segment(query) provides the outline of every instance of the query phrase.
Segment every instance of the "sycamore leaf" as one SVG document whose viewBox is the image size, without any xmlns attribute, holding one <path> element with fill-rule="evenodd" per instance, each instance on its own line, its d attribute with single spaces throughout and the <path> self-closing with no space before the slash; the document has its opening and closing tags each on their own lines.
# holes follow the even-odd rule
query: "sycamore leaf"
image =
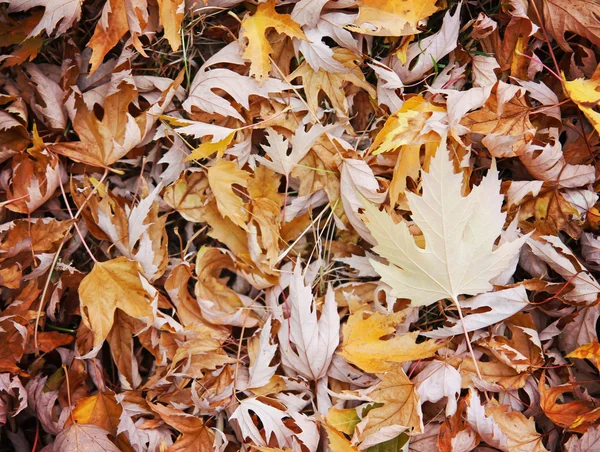
<svg viewBox="0 0 600 452">
<path fill-rule="evenodd" d="M 268 78 L 268 75 L 271 68 L 270 56 L 273 50 L 265 35 L 268 28 L 273 28 L 279 33 L 295 38 L 302 39 L 306 39 L 304 34 L 298 23 L 294 22 L 290 16 L 286 14 L 279 14 L 275 9 L 275 0 L 269 0 L 268 2 L 259 4 L 258 8 L 253 15 L 245 17 L 241 24 L 242 32 L 242 36 L 248 40 L 243 56 L 246 59 L 251 61 L 250 75 L 256 78 L 261 83 Z"/>
<path fill-rule="evenodd" d="M 139 264 L 124 257 L 120 257 L 106 262 L 97 262 L 92 270 L 82 281 L 79 287 L 79 295 L 81 302 L 81 311 L 83 322 L 94 334 L 93 345 L 95 350 L 101 346 L 113 325 L 115 310 L 120 309 L 132 317 L 143 320 L 149 324 L 153 318 L 152 308 L 149 303 L 149 296 L 142 283 Z"/>
<path fill-rule="evenodd" d="M 141 43 L 139 37 L 147 23 L 149 18 L 148 8 L 145 0 L 108 0 L 105 4 L 100 19 L 97 23 L 93 35 L 87 45 L 92 49 L 92 55 L 90 59 L 91 68 L 90 73 L 95 72 L 102 63 L 104 58 L 108 53 L 120 40 L 127 32 L 130 32 L 133 44 L 142 55 L 146 56 Z"/>
<path fill-rule="evenodd" d="M 359 14 L 353 25 L 346 26 L 347 28 L 360 33 L 377 36 L 405 36 L 420 33 L 418 27 L 418 23 L 426 19 L 438 10 L 436 6 L 436 0 L 406 0 L 402 1 L 390 0 L 360 0 Z"/>
<path fill-rule="evenodd" d="M 244 118 L 232 105 L 228 100 L 218 93 L 219 89 L 228 93 L 235 101 L 246 109 L 250 109 L 250 96 L 253 95 L 268 98 L 270 93 L 279 93 L 286 90 L 292 89 L 292 85 L 274 78 L 269 78 L 260 83 L 251 77 L 242 75 L 228 69 L 217 68 L 210 70 L 200 71 L 193 80 L 189 96 L 183 104 L 184 109 L 190 113 L 197 108 L 208 113 L 214 113 L 235 118 L 245 122 Z"/>
<path fill-rule="evenodd" d="M 98 426 L 89 424 L 79 424 L 75 423 L 60 432 L 57 436 L 51 450 L 55 452 L 88 452 L 92 451 L 103 452 L 119 452 L 121 449 L 117 447 L 114 443 L 109 440 L 107 431 Z"/>
<path fill-rule="evenodd" d="M 506 214 L 501 212 L 503 197 L 500 193 L 500 183 L 495 163 L 479 186 L 474 188 L 467 197 L 461 196 L 463 175 L 454 173 L 453 166 L 445 149 L 440 148 L 430 163 L 430 173 L 423 173 L 423 195 L 406 194 L 414 222 L 423 232 L 426 243 L 425 249 L 418 247 L 405 222 L 395 224 L 390 216 L 367 203 L 365 207 L 365 214 L 369 230 L 378 243 L 374 250 L 389 261 L 390 265 L 372 261 L 373 266 L 385 283 L 391 286 L 393 296 L 411 299 L 413 305 L 427 305 L 448 297 L 455 301 L 463 294 L 475 295 L 492 289 L 491 280 L 505 270 L 519 251 L 527 236 L 502 245 L 494 250 L 494 243 L 502 231 Z"/>
<path fill-rule="evenodd" d="M 446 411 L 446 416 L 451 416 L 457 411 L 457 395 L 460 396 L 461 386 L 461 375 L 456 369 L 446 362 L 438 360 L 435 360 L 428 363 L 420 372 L 414 380 L 418 386 L 418 392 L 422 403 L 429 401 L 434 403 L 439 401 L 446 396 L 447 400 Z"/>
<path fill-rule="evenodd" d="M 290 316 L 279 330 L 278 334 L 281 350 L 282 364 L 307 378 L 315 381 L 325 376 L 331 362 L 333 354 L 339 343 L 339 331 L 340 325 L 334 293 L 332 287 L 328 288 L 324 303 L 318 321 L 316 306 L 310 285 L 305 285 L 301 266 L 297 263 L 290 284 L 290 294 L 287 300 L 290 305 Z"/>
<path fill-rule="evenodd" d="M 380 339 L 394 333 L 396 325 L 404 321 L 406 314 L 401 312 L 387 315 L 376 313 L 363 320 L 364 311 L 360 311 L 351 315 L 343 328 L 343 341 L 340 356 L 367 372 L 379 373 L 388 371 L 397 367 L 396 363 L 412 361 L 432 357 L 441 346 L 432 341 L 425 341 L 417 344 L 418 332 L 406 333 L 387 340 Z"/>
<path fill-rule="evenodd" d="M 547 450 L 543 445 L 542 440 L 543 436 L 536 431 L 536 425 L 533 417 L 529 418 L 519 412 L 509 412 L 507 405 L 500 405 L 493 398 L 486 407 L 486 414 L 490 416 L 504 434 L 506 438 L 507 448 L 507 452 L 547 452 Z"/>
<path fill-rule="evenodd" d="M 209 168 L 208 173 L 208 181 L 217 201 L 217 206 L 219 211 L 222 215 L 230 218 L 235 224 L 244 229 L 247 230 L 246 222 L 248 218 L 248 214 L 244 202 L 240 196 L 234 191 L 232 186 L 235 184 L 245 188 L 248 186 L 248 182 L 250 175 L 246 171 L 242 170 L 232 161 L 220 160 L 216 164 Z"/>
<path fill-rule="evenodd" d="M 322 91 L 329 99 L 340 119 L 344 121 L 349 119 L 349 113 L 350 107 L 345 90 L 350 85 L 364 89 L 371 97 L 376 98 L 376 90 L 367 82 L 361 69 L 355 62 L 357 58 L 355 54 L 347 49 L 339 48 L 335 48 L 333 58 L 338 61 L 346 68 L 346 72 L 337 72 L 331 73 L 321 68 L 315 72 L 310 65 L 305 61 L 289 76 L 290 81 L 297 77 L 302 77 L 302 82 L 308 105 L 311 111 L 315 112 L 319 110 L 319 96 Z"/>
<path fill-rule="evenodd" d="M 323 127 L 320 123 L 312 126 L 308 133 L 302 125 L 297 129 L 293 137 L 289 141 L 284 137 L 271 128 L 267 128 L 267 137 L 268 145 L 262 146 L 266 154 L 270 157 L 270 161 L 261 156 L 255 156 L 256 160 L 276 172 L 284 175 L 288 177 L 299 161 L 303 159 L 322 134 L 328 130 L 328 127 Z M 288 153 L 288 148 L 291 143 L 291 152 Z"/>
<path fill-rule="evenodd" d="M 103 167 L 111 165 L 131 151 L 142 140 L 145 121 L 144 114 L 135 118 L 128 111 L 129 106 L 137 96 L 135 86 L 124 82 L 119 85 L 117 90 L 106 97 L 103 107 L 105 113 L 100 119 L 94 110 L 89 110 L 82 96 L 75 96 L 74 108 L 73 127 L 81 140 L 64 143 L 58 143 L 49 147 L 54 151 L 76 160 L 90 165 Z"/>
</svg>

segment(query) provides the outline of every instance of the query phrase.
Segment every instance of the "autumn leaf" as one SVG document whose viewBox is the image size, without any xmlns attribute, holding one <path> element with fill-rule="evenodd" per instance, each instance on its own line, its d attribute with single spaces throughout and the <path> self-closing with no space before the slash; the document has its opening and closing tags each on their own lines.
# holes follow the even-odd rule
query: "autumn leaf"
<svg viewBox="0 0 600 452">
<path fill-rule="evenodd" d="M 108 437 L 109 432 L 98 426 L 90 424 L 81 424 L 75 423 L 64 430 L 57 436 L 52 449 L 54 451 L 77 452 L 82 451 L 119 452 L 121 449 L 116 446 Z"/>
<path fill-rule="evenodd" d="M 87 397 L 78 401 L 72 413 L 75 423 L 82 424 L 90 424 L 100 427 L 116 437 L 120 417 L 122 410 L 121 406 L 117 403 L 112 394 L 100 393 L 94 396 Z"/>
<path fill-rule="evenodd" d="M 131 33 L 131 38 L 135 47 L 141 54 L 145 55 L 144 51 L 138 36 L 147 23 L 148 17 L 147 7 L 144 1 L 136 0 L 108 0 L 103 8 L 101 20 L 97 24 L 93 34 L 88 44 L 92 51 L 92 55 L 90 59 L 91 68 L 89 73 L 94 73 L 99 67 L 107 53 L 111 50 L 129 30 Z"/>
<path fill-rule="evenodd" d="M 171 47 L 174 52 L 178 51 L 181 44 L 181 38 L 180 29 L 184 14 L 184 0 L 158 0 L 161 24 L 163 25 L 165 38 L 168 40 Z"/>
<path fill-rule="evenodd" d="M 370 35 L 381 36 L 405 36 L 419 33 L 418 23 L 426 19 L 438 10 L 435 0 L 427 0 L 423 1 L 411 0 L 398 2 L 391 0 L 361 0 L 359 10 L 359 15 L 355 20 L 354 25 L 348 26 L 351 30 Z"/>
<path fill-rule="evenodd" d="M 557 399 L 565 393 L 574 391 L 580 384 L 572 382 L 547 388 L 545 372 L 539 382 L 540 400 L 540 405 L 545 415 L 557 425 L 563 428 L 578 432 L 584 432 L 600 418 L 600 407 L 595 407 L 592 402 L 581 400 L 576 400 L 560 404 Z"/>
<path fill-rule="evenodd" d="M 371 436 L 385 429 L 398 428 L 397 434 L 400 434 L 403 430 L 410 429 L 415 433 L 420 433 L 424 430 L 423 419 L 418 393 L 415 386 L 400 368 L 396 366 L 395 370 L 386 373 L 379 384 L 364 393 L 374 401 L 382 405 L 369 410 L 367 415 L 357 427 L 361 441 L 365 441 Z"/>
<path fill-rule="evenodd" d="M 270 57 L 273 51 L 272 47 L 265 35 L 269 28 L 274 28 L 278 33 L 286 35 L 293 38 L 302 39 L 307 39 L 299 25 L 291 19 L 290 15 L 284 14 L 279 14 L 275 9 L 275 0 L 269 0 L 268 2 L 259 4 L 255 14 L 245 17 L 241 25 L 243 31 L 242 36 L 248 41 L 243 56 L 244 58 L 251 61 L 250 75 L 254 77 L 261 83 L 266 80 L 271 69 Z"/>
<path fill-rule="evenodd" d="M 590 79 L 586 79 L 580 78 L 570 81 L 565 80 L 563 75 L 562 83 L 566 93 L 585 115 L 596 130 L 600 132 L 600 115 L 596 110 L 600 102 L 600 72 L 597 68 Z"/>
<path fill-rule="evenodd" d="M 405 319 L 405 314 L 401 313 L 386 315 L 375 313 L 364 319 L 364 312 L 360 311 L 351 315 L 342 330 L 343 340 L 340 355 L 345 359 L 351 362 L 367 372 L 382 373 L 396 368 L 396 363 L 406 362 L 431 357 L 441 346 L 432 341 L 417 342 L 418 332 L 407 333 L 384 340 L 382 338 L 394 333 L 396 325 L 400 324 Z"/>
<path fill-rule="evenodd" d="M 566 355 L 567 358 L 571 358 L 586 359 L 590 361 L 598 368 L 600 364 L 600 345 L 597 340 L 593 342 L 581 346 Z"/>
<path fill-rule="evenodd" d="M 143 286 L 140 274 L 140 269 L 137 263 L 123 257 L 119 257 L 109 261 L 96 263 L 92 271 L 82 280 L 79 290 L 82 318 L 87 327 L 94 333 L 93 345 L 95 350 L 99 348 L 108 334 L 113 324 L 116 308 L 121 310 L 132 317 L 142 320 L 149 324 L 153 318 L 153 314 L 148 294 Z"/>
<path fill-rule="evenodd" d="M 217 201 L 217 206 L 222 215 L 231 219 L 233 223 L 245 230 L 247 230 L 246 222 L 248 218 L 248 213 L 246 209 L 245 204 L 240 195 L 235 193 L 233 187 L 234 184 L 244 188 L 248 186 L 249 175 L 246 171 L 240 170 L 232 161 L 219 160 L 216 164 L 209 168 L 208 173 L 208 181 Z"/>
<path fill-rule="evenodd" d="M 214 433 L 199 417 L 188 414 L 180 410 L 158 404 L 150 404 L 151 408 L 160 415 L 165 422 L 182 434 L 179 438 L 169 449 L 169 451 L 176 452 L 182 451 L 205 452 L 213 451 Z"/>
<path fill-rule="evenodd" d="M 497 171 L 494 164 L 487 177 L 466 197 L 461 196 L 462 176 L 455 173 L 445 150 L 440 148 L 430 163 L 430 172 L 423 174 L 423 197 L 411 193 L 407 195 L 414 221 L 424 233 L 426 243 L 425 250 L 417 246 L 405 223 L 395 224 L 388 215 L 367 204 L 365 208 L 365 216 L 369 230 L 378 243 L 374 250 L 389 261 L 390 266 L 372 260 L 372 265 L 397 296 L 410 299 L 414 305 L 427 305 L 444 298 L 449 298 L 456 301 L 461 293 L 474 295 L 491 290 L 492 286 L 489 281 L 503 271 L 520 249 L 526 237 L 505 244 L 494 250 L 494 242 L 502 230 L 506 214 L 501 212 L 503 197 L 500 193 L 500 184 Z M 484 213 L 479 206 L 486 206 Z"/>
</svg>

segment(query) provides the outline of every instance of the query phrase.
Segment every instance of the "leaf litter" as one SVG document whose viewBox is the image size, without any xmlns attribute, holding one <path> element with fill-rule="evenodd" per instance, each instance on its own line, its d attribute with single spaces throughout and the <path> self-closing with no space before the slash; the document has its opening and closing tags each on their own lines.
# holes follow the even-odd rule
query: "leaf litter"
<svg viewBox="0 0 600 452">
<path fill-rule="evenodd" d="M 599 437 L 600 208 L 596 156 L 600 149 L 599 1 L 513 0 L 293 1 L 188 0 L 0 1 L 0 186 L 0 341 L 0 434 L 3 450 L 30 451 L 356 451 L 594 451 Z"/>
</svg>

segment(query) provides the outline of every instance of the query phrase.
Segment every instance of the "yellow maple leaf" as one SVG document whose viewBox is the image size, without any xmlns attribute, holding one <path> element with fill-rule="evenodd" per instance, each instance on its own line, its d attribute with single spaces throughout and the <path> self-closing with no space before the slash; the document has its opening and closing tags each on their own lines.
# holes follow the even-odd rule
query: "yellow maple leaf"
<svg viewBox="0 0 600 452">
<path fill-rule="evenodd" d="M 566 81 L 564 74 L 562 78 L 564 90 L 566 94 L 581 110 L 592 124 L 596 131 L 600 133 L 600 114 L 594 110 L 600 103 L 600 69 L 598 67 L 590 79 L 579 78 L 572 81 Z"/>
<path fill-rule="evenodd" d="M 327 433 L 328 438 L 329 442 L 329 449 L 333 452 L 358 452 L 358 448 L 352 446 L 349 440 L 339 431 L 326 423 L 323 423 L 322 426 Z"/>
<path fill-rule="evenodd" d="M 180 28 L 184 17 L 184 12 L 185 4 L 184 0 L 158 0 L 160 21 L 164 29 L 164 35 L 174 52 L 178 51 L 181 44 Z"/>
<path fill-rule="evenodd" d="M 117 307 L 132 317 L 150 322 L 153 318 L 152 309 L 148 300 L 148 295 L 142 284 L 139 264 L 124 257 L 119 257 L 109 261 L 96 263 L 93 269 L 82 281 L 79 287 L 79 294 L 81 305 L 81 313 L 84 324 L 94 333 L 93 345 L 95 349 L 103 343 L 113 325 L 115 312 Z"/>
<path fill-rule="evenodd" d="M 216 152 L 217 154 L 217 160 L 223 157 L 225 151 L 229 146 L 235 135 L 235 131 L 223 139 L 217 142 L 207 141 L 201 144 L 195 149 L 186 157 L 184 161 L 187 162 L 195 160 L 200 160 L 208 157 Z"/>
<path fill-rule="evenodd" d="M 572 358 L 587 359 L 595 365 L 600 370 L 599 362 L 600 364 L 600 344 L 598 341 L 594 341 L 583 345 L 574 350 L 565 357 Z"/>
<path fill-rule="evenodd" d="M 420 33 L 418 27 L 418 23 L 427 18 L 437 11 L 436 0 L 361 0 L 360 5 L 359 14 L 353 25 L 348 26 L 351 30 L 370 35 L 379 36 L 406 36 Z"/>
<path fill-rule="evenodd" d="M 249 173 L 241 169 L 232 161 L 219 160 L 216 164 L 209 168 L 208 173 L 208 178 L 209 184 L 215 196 L 218 209 L 221 214 L 230 218 L 235 224 L 244 229 L 247 230 L 246 222 L 248 218 L 248 214 L 243 201 L 233 190 L 232 186 L 235 184 L 245 188 L 248 186 L 249 177 Z"/>
<path fill-rule="evenodd" d="M 368 372 L 381 373 L 389 371 L 397 367 L 396 364 L 431 357 L 441 346 L 430 340 L 417 344 L 418 331 L 400 335 L 387 340 L 380 339 L 395 332 L 395 327 L 405 319 L 405 314 L 401 312 L 388 315 L 375 313 L 364 320 L 364 311 L 360 311 L 351 315 L 343 329 L 343 342 L 340 354 L 343 358 Z"/>
<path fill-rule="evenodd" d="M 275 0 L 271 0 L 266 3 L 260 4 L 253 15 L 245 17 L 241 24 L 242 31 L 242 36 L 246 38 L 248 42 L 242 58 L 244 58 L 251 61 L 250 71 L 250 75 L 256 78 L 259 82 L 263 82 L 268 76 L 271 66 L 270 59 L 273 49 L 265 36 L 266 32 L 269 28 L 274 28 L 278 33 L 304 40 L 307 39 L 299 25 L 287 14 L 279 14 L 275 9 Z"/>
</svg>

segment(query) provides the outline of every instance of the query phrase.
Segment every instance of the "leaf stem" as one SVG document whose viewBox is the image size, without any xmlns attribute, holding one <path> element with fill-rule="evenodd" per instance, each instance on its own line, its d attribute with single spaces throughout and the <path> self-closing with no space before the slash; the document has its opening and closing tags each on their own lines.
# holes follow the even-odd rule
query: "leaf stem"
<svg viewBox="0 0 600 452">
<path fill-rule="evenodd" d="M 477 375 L 480 380 L 483 380 L 483 378 L 478 365 L 476 356 L 475 355 L 470 340 L 464 319 L 463 313 L 458 300 L 453 297 L 452 300 L 456 306 L 458 311 L 459 319 L 460 319 L 468 349 L 470 353 L 473 360 Z M 486 391 L 485 394 L 486 398 L 489 402 L 488 396 Z"/>
</svg>

